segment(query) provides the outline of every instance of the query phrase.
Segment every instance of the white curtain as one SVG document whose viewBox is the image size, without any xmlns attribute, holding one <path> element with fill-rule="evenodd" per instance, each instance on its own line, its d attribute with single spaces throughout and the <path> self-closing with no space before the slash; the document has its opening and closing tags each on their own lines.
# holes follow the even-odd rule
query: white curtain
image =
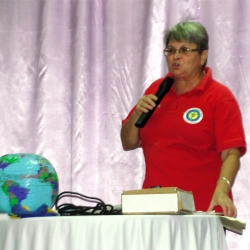
<svg viewBox="0 0 250 250">
<path fill-rule="evenodd" d="M 163 31 L 180 21 L 199 21 L 206 27 L 210 36 L 210 45 L 208 65 L 213 69 L 214 78 L 226 85 L 233 91 L 240 105 L 248 144 L 250 139 L 250 1 L 245 0 L 93 0 L 0 0 L 0 87 L 1 91 L 0 112 L 0 155 L 11 153 L 34 153 L 42 155 L 51 161 L 58 174 L 60 183 L 60 191 L 72 191 L 101 198 L 107 203 L 116 204 L 121 203 L 121 194 L 123 190 L 140 188 L 144 177 L 144 160 L 140 149 L 128 152 L 124 152 L 121 146 L 120 135 L 121 122 L 149 84 L 154 80 L 164 76 L 167 71 L 166 64 L 163 54 Z M 239 218 L 250 224 L 250 201 L 248 197 L 250 186 L 250 158 L 248 152 L 242 159 L 242 165 L 233 189 Z M 250 250 L 250 228 L 248 227 L 242 236 L 227 232 L 228 249 Z"/>
</svg>

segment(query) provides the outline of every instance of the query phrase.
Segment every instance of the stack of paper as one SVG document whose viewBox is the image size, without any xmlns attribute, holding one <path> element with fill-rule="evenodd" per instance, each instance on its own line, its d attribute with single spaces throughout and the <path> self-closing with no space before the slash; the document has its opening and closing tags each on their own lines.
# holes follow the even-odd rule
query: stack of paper
<svg viewBox="0 0 250 250">
<path fill-rule="evenodd" d="M 7 219 L 9 219 L 9 215 L 6 213 L 0 213 L 0 220 Z"/>
</svg>

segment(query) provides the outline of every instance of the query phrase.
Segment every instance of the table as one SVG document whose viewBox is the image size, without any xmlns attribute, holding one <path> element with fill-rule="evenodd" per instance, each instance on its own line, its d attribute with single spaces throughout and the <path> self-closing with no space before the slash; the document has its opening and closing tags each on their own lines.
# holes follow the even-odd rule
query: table
<svg viewBox="0 0 250 250">
<path fill-rule="evenodd" d="M 0 217 L 0 250 L 164 250 L 226 250 L 227 248 L 225 233 L 219 218 L 214 215 L 96 215 L 94 216 L 71 216 L 43 217 L 20 219 L 5 219 Z"/>
</svg>

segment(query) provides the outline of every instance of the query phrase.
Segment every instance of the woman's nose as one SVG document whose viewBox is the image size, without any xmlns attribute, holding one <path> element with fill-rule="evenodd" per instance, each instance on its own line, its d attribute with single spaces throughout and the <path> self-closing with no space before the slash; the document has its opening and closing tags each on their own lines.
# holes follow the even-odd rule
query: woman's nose
<svg viewBox="0 0 250 250">
<path fill-rule="evenodd" d="M 178 50 L 180 49 L 176 49 L 175 53 L 174 54 L 174 58 L 179 58 L 181 55 L 180 51 Z"/>
</svg>

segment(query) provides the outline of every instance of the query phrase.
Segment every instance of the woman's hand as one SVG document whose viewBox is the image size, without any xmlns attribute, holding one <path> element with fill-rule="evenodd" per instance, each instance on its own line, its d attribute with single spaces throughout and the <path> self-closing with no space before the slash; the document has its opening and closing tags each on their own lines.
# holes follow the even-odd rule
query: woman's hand
<svg viewBox="0 0 250 250">
<path fill-rule="evenodd" d="M 218 178 L 217 184 L 212 198 L 209 206 L 208 211 L 212 211 L 213 210 L 215 206 L 220 206 L 222 209 L 225 216 L 234 217 L 238 216 L 237 215 L 237 210 L 233 202 L 229 196 L 229 193 L 232 187 L 239 168 L 240 166 L 240 149 L 238 148 L 232 148 L 224 150 L 221 152 L 222 166 L 220 174 Z"/>
<path fill-rule="evenodd" d="M 139 117 L 143 112 L 146 113 L 150 110 L 151 110 L 156 106 L 155 101 L 157 101 L 158 98 L 154 95 L 152 94 L 148 94 L 150 95 L 145 95 L 140 98 L 136 106 L 135 114 L 136 113 Z"/>
<path fill-rule="evenodd" d="M 233 217 L 237 217 L 237 210 L 233 202 L 230 198 L 227 192 L 226 192 L 222 190 L 215 190 L 211 201 L 209 206 L 208 211 L 212 211 L 213 210 L 215 206 L 220 206 L 222 209 L 225 216 Z"/>
<path fill-rule="evenodd" d="M 135 110 L 131 116 L 123 125 L 121 131 L 121 137 L 122 145 L 124 150 L 131 150 L 140 147 L 141 145 L 139 130 L 135 125 L 135 123 L 139 117 L 143 112 L 146 113 L 150 110 L 151 110 L 156 106 L 155 102 L 158 98 L 154 95 L 152 94 L 148 94 L 150 95 L 145 95 L 140 98 L 136 106 Z"/>
</svg>

